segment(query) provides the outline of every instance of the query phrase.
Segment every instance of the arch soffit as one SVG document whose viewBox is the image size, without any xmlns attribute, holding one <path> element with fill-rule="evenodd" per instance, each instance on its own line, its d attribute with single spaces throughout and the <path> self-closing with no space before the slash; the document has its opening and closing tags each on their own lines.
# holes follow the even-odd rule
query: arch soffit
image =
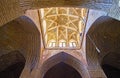
<svg viewBox="0 0 120 78">
<path fill-rule="evenodd" d="M 99 55 L 103 57 L 101 58 L 100 59 L 101 62 L 103 58 L 107 55 L 112 52 L 113 52 L 117 51 L 111 46 L 114 46 L 110 44 L 113 44 L 110 42 L 118 41 L 119 38 L 118 37 L 120 33 L 119 30 L 120 32 L 120 26 L 119 28 L 120 22 L 119 21 L 115 19 L 108 16 L 102 16 L 96 20 L 92 25 L 88 31 L 86 36 L 89 38 L 90 37 L 92 41 L 96 44 L 97 48 L 103 52 Z M 105 45 L 101 45 L 104 43 L 102 42 L 106 42 L 106 47 L 102 47 Z M 109 50 L 107 49 L 109 46 Z M 89 52 L 86 53 L 89 54 Z M 106 40 L 107 38 L 107 42 Z"/>
<path fill-rule="evenodd" d="M 40 33 L 38 29 L 34 23 L 29 17 L 25 16 L 20 16 L 22 17 L 17 18 L 14 20 L 6 24 L 2 27 L 1 28 L 0 30 L 3 30 L 2 35 L 3 33 L 3 36 L 5 35 L 9 38 L 5 39 L 4 38 L 4 37 L 1 37 L 4 42 L 7 42 L 4 40 L 8 40 L 7 39 L 11 41 L 10 43 L 6 43 L 14 49 L 19 50 L 24 56 L 27 60 L 26 59 L 26 64 L 29 65 L 29 64 L 32 65 L 33 61 L 35 65 L 36 63 L 35 61 L 38 59 L 40 50 Z M 10 31 L 7 31 L 8 30 Z M 32 59 L 29 59 L 30 58 Z"/>
</svg>

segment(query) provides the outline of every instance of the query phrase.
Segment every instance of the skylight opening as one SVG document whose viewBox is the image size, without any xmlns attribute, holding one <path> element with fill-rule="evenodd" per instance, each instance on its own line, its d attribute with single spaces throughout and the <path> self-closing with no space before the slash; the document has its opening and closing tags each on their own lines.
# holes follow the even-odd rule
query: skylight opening
<svg viewBox="0 0 120 78">
<path fill-rule="evenodd" d="M 64 40 L 60 40 L 59 43 L 59 47 L 66 47 L 66 41 Z"/>
</svg>

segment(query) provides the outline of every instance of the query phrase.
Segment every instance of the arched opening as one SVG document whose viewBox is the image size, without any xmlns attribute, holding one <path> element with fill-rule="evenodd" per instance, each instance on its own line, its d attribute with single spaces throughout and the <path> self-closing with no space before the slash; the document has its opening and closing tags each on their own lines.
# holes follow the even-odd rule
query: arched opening
<svg viewBox="0 0 120 78">
<path fill-rule="evenodd" d="M 89 73 L 88 73 L 88 70 L 87 70 L 86 65 L 83 64 L 83 62 L 73 56 L 67 53 L 63 52 L 58 53 L 58 54 L 54 55 L 46 60 L 46 61 L 44 61 L 44 63 L 42 64 L 42 66 L 41 66 L 41 70 L 40 70 L 40 78 L 46 78 L 45 73 L 47 73 L 48 72 L 48 75 L 49 75 L 49 70 L 50 70 L 50 73 L 53 73 L 54 74 L 53 72 L 55 72 L 53 71 L 55 69 L 56 72 L 56 64 L 58 68 L 57 70 L 59 70 L 61 68 L 61 71 L 65 72 L 66 70 L 64 71 L 64 69 L 61 67 L 62 65 L 63 64 L 63 66 L 65 65 L 66 66 L 67 63 L 68 69 L 70 67 L 71 68 L 72 67 L 72 69 L 75 69 L 79 73 L 79 75 L 81 75 L 81 76 L 79 76 L 79 78 L 89 78 Z M 67 71 L 66 73 L 71 73 Z M 63 74 L 62 72 L 60 74 Z M 53 68 L 53 70 L 51 68 Z M 70 69 L 70 71 L 72 70 Z M 51 72 L 52 70 L 53 72 Z M 64 67 L 67 68 L 67 67 Z M 55 77 L 58 78 L 58 77 Z M 58 72 L 60 72 L 58 71 Z M 52 77 L 54 77 L 52 76 Z M 72 76 L 71 77 L 72 78 Z M 62 63 L 61 63 L 62 62 Z M 64 64 L 63 64 L 64 63 Z M 55 67 L 54 66 L 55 66 Z M 62 69 L 63 69 L 63 70 Z M 58 73 L 59 74 L 59 73 Z M 69 74 L 70 75 L 70 74 Z M 51 76 L 50 76 L 51 77 Z M 70 77 L 70 76 L 69 76 Z M 78 76 L 77 76 L 78 77 Z M 63 78 L 64 78 L 64 77 Z M 66 77 L 65 78 L 66 78 Z"/>
<path fill-rule="evenodd" d="M 119 59 L 120 61 L 120 56 L 119 52 L 111 52 L 109 53 L 105 56 L 104 57 L 102 60 L 102 61 L 101 65 L 103 70 L 104 70 L 104 72 L 108 78 L 119 78 L 120 76 L 120 66 Z"/>
<path fill-rule="evenodd" d="M 10 22 L 6 24 L 1 27 L 0 28 L 0 56 L 10 53 L 12 53 L 12 51 L 16 50 L 20 52 L 25 58 L 26 61 L 23 63 L 25 63 L 25 67 L 23 71 L 21 72 L 23 73 L 19 75 L 22 76 L 26 76 L 26 72 L 28 76 L 30 74 L 31 74 L 35 67 L 36 67 L 39 60 L 40 46 L 40 33 L 37 27 L 33 21 L 29 18 L 25 16 L 20 16 L 22 17 L 17 18 Z M 9 70 L 9 67 L 12 67 L 18 64 L 15 63 L 17 62 L 13 63 L 8 66 L 7 66 Z M 8 56 L 11 57 L 15 57 L 14 55 L 10 55 L 12 56 Z M 11 58 L 10 62 L 13 61 Z M 0 64 L 1 65 L 4 63 L 2 62 Z M 7 64 L 7 63 L 5 60 L 4 62 Z M 7 71 L 7 68 L 6 69 Z"/>
<path fill-rule="evenodd" d="M 120 23 L 119 21 L 107 16 L 103 16 L 99 18 L 93 23 L 93 24 L 89 30 L 87 34 L 87 46 L 86 44 L 87 50 L 87 58 L 90 58 L 88 59 L 87 59 L 89 66 L 93 67 L 94 68 L 100 68 L 97 70 L 101 70 L 101 66 L 103 68 L 104 72 L 108 78 L 117 78 L 113 72 L 116 72 L 117 75 L 120 65 L 120 61 L 119 63 L 120 57 L 120 48 L 119 50 L 120 44 L 119 46 L 120 42 Z M 107 70 L 112 70 L 110 71 Z M 120 77 L 119 75 L 118 77 Z M 114 76 L 116 77 L 113 77 Z"/>
<path fill-rule="evenodd" d="M 23 55 L 18 51 L 15 51 L 11 52 L 7 54 L 1 56 L 0 59 L 0 78 L 19 78 L 23 69 L 25 65 L 25 59 Z"/>
<path fill-rule="evenodd" d="M 105 65 L 102 65 L 102 67 L 107 77 L 108 78 L 119 78 L 120 76 L 120 69 L 117 68 L 107 64 L 103 64 Z"/>
<path fill-rule="evenodd" d="M 43 78 L 82 78 L 80 74 L 72 67 L 69 65 L 62 62 L 61 62 L 57 64 L 51 68 L 47 71 Z"/>
<path fill-rule="evenodd" d="M 0 72 L 0 78 L 19 78 L 20 75 L 24 67 L 25 63 L 21 62 L 14 64 L 8 67 L 4 70 Z"/>
</svg>

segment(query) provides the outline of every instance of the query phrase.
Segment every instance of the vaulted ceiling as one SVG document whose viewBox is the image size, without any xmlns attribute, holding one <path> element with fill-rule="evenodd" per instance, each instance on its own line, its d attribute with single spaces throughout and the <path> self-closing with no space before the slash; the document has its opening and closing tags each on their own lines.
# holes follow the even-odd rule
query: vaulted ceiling
<svg viewBox="0 0 120 78">
<path fill-rule="evenodd" d="M 55 7 L 53 8 L 44 8 L 39 10 L 40 12 L 42 25 L 44 38 L 45 40 L 45 45 L 48 47 L 80 47 L 81 42 L 82 38 L 85 25 L 87 17 L 87 14 L 88 10 L 84 8 L 72 8 L 68 7 L 70 8 L 60 7 Z"/>
</svg>

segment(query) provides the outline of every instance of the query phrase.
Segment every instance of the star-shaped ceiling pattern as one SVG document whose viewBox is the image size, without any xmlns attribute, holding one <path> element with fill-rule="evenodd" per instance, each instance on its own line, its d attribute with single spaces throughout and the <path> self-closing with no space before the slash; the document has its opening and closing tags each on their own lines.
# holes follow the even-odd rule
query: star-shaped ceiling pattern
<svg viewBox="0 0 120 78">
<path fill-rule="evenodd" d="M 44 38 L 46 47 L 53 48 L 64 48 L 73 47 L 71 48 L 79 47 L 81 43 L 83 33 L 86 21 L 87 15 L 88 10 L 84 8 L 72 8 L 58 7 L 55 7 L 51 8 L 43 8 L 39 10 L 40 12 L 42 25 Z"/>
</svg>

